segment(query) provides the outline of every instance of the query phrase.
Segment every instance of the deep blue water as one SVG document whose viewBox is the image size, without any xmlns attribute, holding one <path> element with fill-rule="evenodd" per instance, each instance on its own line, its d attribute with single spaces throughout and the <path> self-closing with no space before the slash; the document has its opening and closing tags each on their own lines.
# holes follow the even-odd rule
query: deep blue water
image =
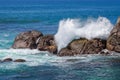
<svg viewBox="0 0 120 80">
<path fill-rule="evenodd" d="M 118 0 L 65 0 L 0 0 L 0 59 L 4 59 L 6 57 L 12 57 L 13 59 L 20 58 L 26 59 L 29 62 L 21 63 L 0 63 L 0 80 L 120 80 L 119 75 L 120 77 L 120 57 L 112 56 L 102 57 L 104 56 L 98 56 L 76 57 L 70 57 L 70 62 L 67 56 L 63 58 L 51 55 L 45 54 L 40 54 L 45 52 L 40 52 L 36 50 L 35 51 L 27 50 L 15 50 L 9 49 L 11 46 L 17 34 L 24 31 L 31 30 L 38 30 L 44 33 L 45 34 L 55 34 L 57 31 L 60 19 L 61 20 L 71 18 L 75 18 L 83 20 L 85 20 L 89 18 L 94 18 L 96 19 L 101 16 L 101 17 L 105 17 L 109 19 L 114 26 L 115 24 L 117 19 L 120 15 L 120 1 Z"/>
</svg>

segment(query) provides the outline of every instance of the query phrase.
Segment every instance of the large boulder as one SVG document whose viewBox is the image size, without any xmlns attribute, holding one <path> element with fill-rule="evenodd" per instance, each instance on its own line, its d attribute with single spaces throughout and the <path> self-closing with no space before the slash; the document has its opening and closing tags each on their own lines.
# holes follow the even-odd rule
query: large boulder
<svg viewBox="0 0 120 80">
<path fill-rule="evenodd" d="M 36 42 L 39 37 L 43 36 L 43 34 L 41 32 L 33 30 L 34 31 L 29 31 L 20 33 L 15 39 L 14 44 L 13 43 L 12 48 L 16 49 L 21 48 L 25 48 L 36 49 L 37 47 L 37 46 Z"/>
<path fill-rule="evenodd" d="M 118 18 L 116 26 L 115 26 L 111 32 L 111 33 L 107 40 L 107 49 L 112 51 L 119 52 L 120 52 L 120 18 Z"/>
<path fill-rule="evenodd" d="M 79 54 L 97 54 L 102 51 L 102 50 L 106 48 L 106 40 L 98 39 L 89 40 L 87 39 L 82 38 L 80 39 L 74 40 L 65 48 L 61 49 L 59 53 L 57 54 L 60 56 L 71 56 Z"/>
<path fill-rule="evenodd" d="M 37 49 L 43 51 L 49 51 L 51 53 L 57 54 L 57 47 L 55 43 L 54 36 L 52 35 L 44 35 L 46 36 L 39 37 L 39 38 L 37 42 Z"/>
</svg>

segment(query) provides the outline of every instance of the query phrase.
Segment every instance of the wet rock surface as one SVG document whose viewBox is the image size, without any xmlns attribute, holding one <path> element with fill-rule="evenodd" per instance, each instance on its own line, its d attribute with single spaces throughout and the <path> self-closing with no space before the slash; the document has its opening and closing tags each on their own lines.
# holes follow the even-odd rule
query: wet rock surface
<svg viewBox="0 0 120 80">
<path fill-rule="evenodd" d="M 14 60 L 11 58 L 6 58 L 1 62 L 9 62 Z"/>
<path fill-rule="evenodd" d="M 37 45 L 36 44 L 37 39 L 42 36 L 44 35 L 41 33 L 41 32 L 33 30 L 34 31 L 29 31 L 20 33 L 15 39 L 14 44 L 13 43 L 12 48 L 16 49 L 21 48 L 25 48 L 36 49 Z"/>
<path fill-rule="evenodd" d="M 64 49 L 61 49 L 59 53 L 56 55 L 61 56 L 75 56 L 73 55 L 77 54 L 75 50 L 73 50 L 66 48 L 62 48 Z"/>
<path fill-rule="evenodd" d="M 56 54 L 57 52 L 57 47 L 55 43 L 54 36 L 52 35 L 47 35 L 40 37 L 37 42 L 37 49 L 43 51 L 50 51 L 48 52 L 52 53 Z"/>
<path fill-rule="evenodd" d="M 14 62 L 26 62 L 26 60 L 22 59 L 18 59 L 14 60 Z"/>
<path fill-rule="evenodd" d="M 13 60 L 12 58 L 6 58 L 2 60 L 0 60 L 0 63 L 9 62 L 26 62 L 26 60 L 24 59 L 17 59 Z"/>
<path fill-rule="evenodd" d="M 111 32 L 111 33 L 107 40 L 107 49 L 112 51 L 119 52 L 120 54 L 120 18 L 118 18 L 116 26 L 115 26 Z"/>
<path fill-rule="evenodd" d="M 26 31 L 28 32 L 23 32 L 18 35 L 15 39 L 14 44 L 13 43 L 12 48 L 17 49 L 22 49 L 20 48 L 25 49 L 25 48 L 32 49 L 37 49 L 41 51 L 49 51 L 50 53 L 57 54 L 57 47 L 55 43 L 54 36 L 55 35 L 47 35 L 43 36 L 43 34 L 41 32 L 37 31 Z"/>
<path fill-rule="evenodd" d="M 80 39 L 78 39 L 71 42 L 65 49 L 61 49 L 61 50 L 58 54 L 61 56 L 71 56 L 79 54 L 96 54 L 102 50 L 106 48 L 106 41 L 105 40 L 97 39 L 90 40 L 82 38 Z"/>
</svg>

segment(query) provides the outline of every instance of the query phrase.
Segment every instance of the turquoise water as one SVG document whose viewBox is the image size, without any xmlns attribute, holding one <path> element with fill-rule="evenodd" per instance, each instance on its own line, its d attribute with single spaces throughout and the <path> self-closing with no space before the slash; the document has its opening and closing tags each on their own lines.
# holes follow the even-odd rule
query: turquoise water
<svg viewBox="0 0 120 80">
<path fill-rule="evenodd" d="M 10 48 L 17 34 L 24 31 L 31 30 L 38 30 L 44 33 L 45 34 L 56 34 L 59 25 L 59 21 L 70 18 L 73 19 L 80 19 L 84 21 L 85 20 L 89 18 L 93 18 L 96 19 L 101 16 L 101 17 L 105 17 L 110 20 L 113 25 L 115 25 L 117 19 L 120 15 L 120 1 L 116 0 L 99 0 L 101 1 L 95 0 L 65 0 L 67 1 L 61 0 L 10 0 L 0 0 L 0 58 L 1 60 L 7 57 L 10 57 L 14 59 L 21 58 L 27 60 L 27 62 L 23 63 L 16 63 L 12 62 L 8 63 L 0 63 L 0 80 L 119 80 L 120 72 L 120 57 L 117 55 L 104 56 L 96 55 L 89 55 L 70 57 L 59 57 L 52 55 L 47 52 L 43 52 L 35 50 L 30 50 L 26 49 L 24 50 L 16 49 L 18 50 L 10 49 Z"/>
</svg>

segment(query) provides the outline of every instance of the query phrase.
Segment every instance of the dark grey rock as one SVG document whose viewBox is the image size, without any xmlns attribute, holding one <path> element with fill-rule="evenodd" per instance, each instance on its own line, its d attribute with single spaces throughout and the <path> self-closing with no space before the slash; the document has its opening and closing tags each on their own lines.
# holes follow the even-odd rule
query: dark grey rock
<svg viewBox="0 0 120 80">
<path fill-rule="evenodd" d="M 11 58 L 7 58 L 2 61 L 3 62 L 9 62 L 14 60 Z"/>
<path fill-rule="evenodd" d="M 14 60 L 14 62 L 26 62 L 26 60 L 22 59 L 18 59 Z"/>
</svg>

